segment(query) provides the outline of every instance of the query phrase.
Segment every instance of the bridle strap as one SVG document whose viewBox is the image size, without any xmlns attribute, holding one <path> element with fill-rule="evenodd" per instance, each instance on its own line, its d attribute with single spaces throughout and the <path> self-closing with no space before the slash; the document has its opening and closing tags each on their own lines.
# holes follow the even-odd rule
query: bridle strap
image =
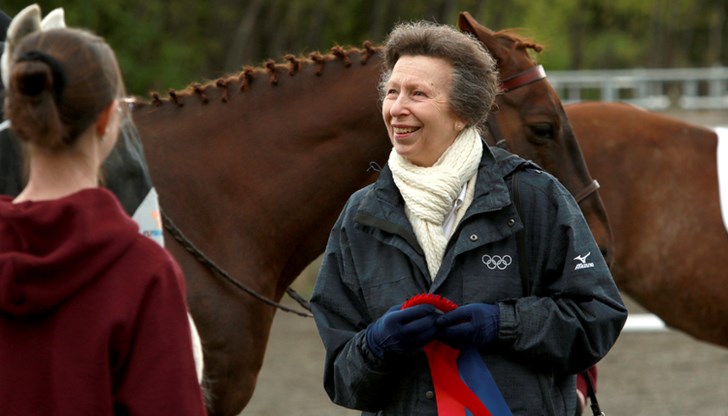
<svg viewBox="0 0 728 416">
<path fill-rule="evenodd" d="M 506 79 L 501 81 L 501 93 L 506 93 L 514 90 L 529 84 L 546 78 L 546 74 L 542 65 L 537 65 Z"/>
<path fill-rule="evenodd" d="M 532 83 L 546 78 L 546 74 L 542 65 L 537 65 L 523 71 L 501 81 L 500 94 L 505 94 Z M 485 139 L 488 144 L 492 146 L 496 146 L 507 149 L 508 145 L 495 119 L 495 113 L 491 111 L 488 115 L 487 124 L 489 133 Z M 593 179 L 587 186 L 577 193 L 572 193 L 577 203 L 580 203 L 601 187 L 597 180 Z"/>
<path fill-rule="evenodd" d="M 584 200 L 593 193 L 597 191 L 600 187 L 600 185 L 596 179 L 592 179 L 591 183 L 579 192 L 574 195 L 576 202 L 580 204 Z"/>
</svg>

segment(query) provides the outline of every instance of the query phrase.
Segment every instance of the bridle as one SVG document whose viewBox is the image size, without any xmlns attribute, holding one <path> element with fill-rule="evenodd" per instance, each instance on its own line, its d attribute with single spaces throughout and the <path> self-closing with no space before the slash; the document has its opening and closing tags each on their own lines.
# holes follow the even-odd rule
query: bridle
<svg viewBox="0 0 728 416">
<path fill-rule="evenodd" d="M 499 94 L 505 94 L 532 83 L 546 79 L 546 74 L 542 65 L 537 65 L 505 79 L 501 81 L 501 88 Z M 490 136 L 485 139 L 488 144 L 508 149 L 508 142 L 504 137 L 495 119 L 495 114 L 492 110 L 488 115 L 487 124 Z M 590 177 L 590 183 L 578 192 L 572 192 L 575 199 L 579 204 L 595 192 L 600 188 L 598 181 Z"/>
</svg>

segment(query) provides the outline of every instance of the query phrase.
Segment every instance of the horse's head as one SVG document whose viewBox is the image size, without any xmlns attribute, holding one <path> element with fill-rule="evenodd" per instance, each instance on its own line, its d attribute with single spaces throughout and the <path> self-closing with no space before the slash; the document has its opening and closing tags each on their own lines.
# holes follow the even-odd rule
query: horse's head
<svg viewBox="0 0 728 416">
<path fill-rule="evenodd" d="M 598 185 L 591 177 L 569 122 L 556 92 L 547 81 L 543 68 L 535 62 L 529 54 L 529 50 L 540 52 L 543 47 L 507 32 L 494 32 L 478 23 L 468 12 L 462 12 L 459 17 L 459 29 L 476 37 L 481 41 L 496 60 L 502 85 L 501 92 L 496 100 L 496 105 L 487 123 L 490 133 L 489 144 L 503 146 L 524 158 L 532 160 L 559 179 L 576 198 L 607 261 L 612 262 L 612 237 L 604 206 L 596 191 Z"/>
</svg>

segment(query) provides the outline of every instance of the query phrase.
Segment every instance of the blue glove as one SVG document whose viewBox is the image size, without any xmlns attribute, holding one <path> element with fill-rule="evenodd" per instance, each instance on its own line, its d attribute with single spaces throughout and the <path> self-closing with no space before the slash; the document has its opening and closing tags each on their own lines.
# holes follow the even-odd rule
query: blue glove
<svg viewBox="0 0 728 416">
<path fill-rule="evenodd" d="M 366 331 L 366 339 L 367 345 L 374 355 L 381 359 L 418 350 L 432 341 L 437 333 L 436 320 L 442 314 L 434 306 L 427 304 L 421 304 L 404 309 L 400 309 L 402 305 L 397 305 L 391 308 L 375 322 L 369 325 Z"/>
<path fill-rule="evenodd" d="M 454 348 L 459 349 L 468 346 L 484 347 L 496 339 L 499 327 L 499 308 L 497 305 L 482 303 L 476 303 L 461 306 L 439 317 L 436 323 L 439 329 L 439 331 L 436 338 L 446 344 Z"/>
</svg>

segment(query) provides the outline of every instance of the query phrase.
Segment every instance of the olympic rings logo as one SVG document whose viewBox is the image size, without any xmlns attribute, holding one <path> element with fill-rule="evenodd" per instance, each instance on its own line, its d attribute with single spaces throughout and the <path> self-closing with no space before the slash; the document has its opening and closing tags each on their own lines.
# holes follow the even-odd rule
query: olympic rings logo
<svg viewBox="0 0 728 416">
<path fill-rule="evenodd" d="M 488 254 L 482 256 L 482 261 L 491 271 L 496 269 L 501 270 L 505 270 L 512 262 L 512 257 L 509 255 L 500 256 L 498 255 L 486 255 Z"/>
</svg>

